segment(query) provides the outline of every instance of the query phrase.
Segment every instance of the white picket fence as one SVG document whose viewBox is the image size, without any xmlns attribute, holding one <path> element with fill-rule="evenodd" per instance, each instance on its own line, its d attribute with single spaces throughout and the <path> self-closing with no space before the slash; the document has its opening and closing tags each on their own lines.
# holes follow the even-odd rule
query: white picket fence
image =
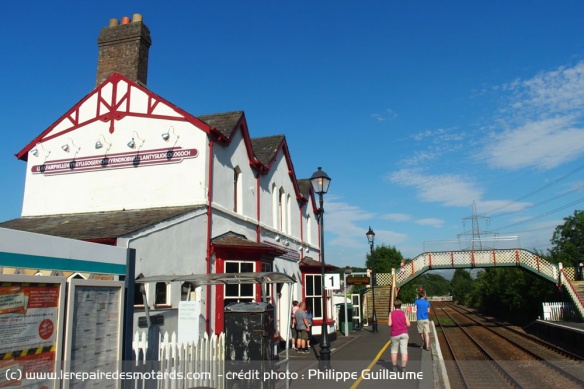
<svg viewBox="0 0 584 389">
<path fill-rule="evenodd" d="M 416 321 L 417 321 L 417 319 L 416 308 L 414 304 L 402 304 L 400 309 L 406 313 L 406 315 L 411 322 Z"/>
<path fill-rule="evenodd" d="M 149 345 L 148 333 L 144 331 L 139 331 L 134 334 L 133 347 L 135 358 L 135 371 L 139 372 L 141 367 L 149 369 L 154 365 L 157 369 L 157 378 L 153 380 L 135 380 L 135 389 L 144 389 L 154 387 L 160 389 L 185 389 L 195 387 L 211 387 L 219 389 L 225 389 L 225 336 L 222 332 L 218 337 L 215 333 L 209 337 L 206 333 L 196 341 L 185 343 L 178 343 L 176 333 L 164 333 L 156 348 L 158 349 L 158 361 L 146 361 Z"/>
<path fill-rule="evenodd" d="M 570 321 L 578 319 L 578 314 L 573 304 L 568 302 L 542 302 L 543 310 L 543 320 L 550 321 Z"/>
</svg>

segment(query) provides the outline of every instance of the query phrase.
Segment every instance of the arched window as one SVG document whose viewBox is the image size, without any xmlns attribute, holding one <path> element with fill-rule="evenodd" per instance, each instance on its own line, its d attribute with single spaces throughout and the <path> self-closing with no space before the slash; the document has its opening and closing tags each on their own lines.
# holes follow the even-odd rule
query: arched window
<svg viewBox="0 0 584 389">
<path fill-rule="evenodd" d="M 169 286 L 171 285 L 165 282 L 157 282 L 155 285 L 155 304 L 158 305 L 170 305 L 169 298 L 170 295 L 169 290 Z"/>
<path fill-rule="evenodd" d="M 279 213 L 278 200 L 279 195 L 276 189 L 276 184 L 274 183 L 271 188 L 272 192 L 272 209 L 273 227 L 274 229 L 278 229 L 278 224 L 279 216 L 278 218 Z"/>
<path fill-rule="evenodd" d="M 292 234 L 292 214 L 291 210 L 292 204 L 291 197 L 288 193 L 286 200 L 286 219 L 287 223 L 286 227 L 286 231 L 288 234 Z"/>
<path fill-rule="evenodd" d="M 283 188 L 280 188 L 279 193 L 279 212 L 280 222 L 279 229 L 284 232 L 287 224 L 286 211 L 286 200 L 285 193 Z"/>
<path fill-rule="evenodd" d="M 306 218 L 306 235 L 305 240 L 308 244 L 312 244 L 312 224 L 310 214 L 308 214 Z"/>
<path fill-rule="evenodd" d="M 235 167 L 233 172 L 234 176 L 233 185 L 233 211 L 242 214 L 242 187 L 241 170 L 238 165 L 237 167 Z"/>
</svg>

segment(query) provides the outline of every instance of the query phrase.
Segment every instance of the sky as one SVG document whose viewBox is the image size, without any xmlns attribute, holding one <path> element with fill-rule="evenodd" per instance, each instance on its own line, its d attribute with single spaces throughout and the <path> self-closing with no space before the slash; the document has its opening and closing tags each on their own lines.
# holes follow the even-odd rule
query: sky
<svg viewBox="0 0 584 389">
<path fill-rule="evenodd" d="M 252 138 L 285 133 L 297 177 L 308 178 L 320 166 L 333 179 L 328 193 L 324 196 L 325 261 L 338 266 L 364 266 L 369 247 L 365 234 L 370 226 L 376 234 L 375 245 L 394 246 L 408 259 L 424 252 L 467 249 L 473 236 L 473 202 L 476 210 L 475 229 L 484 240 L 474 240 L 474 248 L 511 248 L 547 251 L 555 227 L 584 205 L 584 4 L 580 1 L 358 1 L 169 1 L 161 2 L 106 0 L 97 2 L 21 0 L 3 3 L 0 27 L 1 74 L 0 115 L 4 138 L 0 145 L 0 177 L 2 181 L 0 221 L 20 217 L 26 164 L 13 156 L 94 88 L 98 54 L 97 35 L 110 19 L 141 13 L 152 37 L 147 88 L 194 115 L 244 110 Z"/>
</svg>

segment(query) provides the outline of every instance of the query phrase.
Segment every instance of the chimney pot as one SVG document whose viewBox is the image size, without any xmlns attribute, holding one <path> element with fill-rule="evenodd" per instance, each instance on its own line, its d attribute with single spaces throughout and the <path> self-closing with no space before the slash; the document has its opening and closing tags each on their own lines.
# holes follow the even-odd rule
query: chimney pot
<svg viewBox="0 0 584 389">
<path fill-rule="evenodd" d="M 116 18 L 111 18 L 109 22 L 109 27 L 114 27 L 119 25 L 119 20 Z"/>
<path fill-rule="evenodd" d="M 148 27 L 143 23 L 130 23 L 130 17 L 123 17 L 122 24 L 111 26 L 112 20 L 109 27 L 102 28 L 98 39 L 99 50 L 96 82 L 96 86 L 100 84 L 115 72 L 119 73 L 142 86 L 146 86 L 147 81 L 148 55 L 149 49 L 152 43 Z M 136 21 L 136 14 L 134 18 Z"/>
<path fill-rule="evenodd" d="M 133 20 L 131 21 L 136 22 L 142 22 L 143 20 L 143 18 L 141 14 L 133 14 Z"/>
</svg>

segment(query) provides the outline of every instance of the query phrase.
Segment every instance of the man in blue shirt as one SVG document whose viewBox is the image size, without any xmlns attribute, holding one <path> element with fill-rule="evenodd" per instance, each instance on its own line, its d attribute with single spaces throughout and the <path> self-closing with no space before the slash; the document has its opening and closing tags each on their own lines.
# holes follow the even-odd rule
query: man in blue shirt
<svg viewBox="0 0 584 389">
<path fill-rule="evenodd" d="M 420 291 L 418 299 L 414 303 L 416 308 L 417 316 L 417 327 L 419 332 L 422 339 L 422 348 L 428 351 L 430 350 L 430 331 L 429 320 L 430 304 L 427 300 L 425 291 Z"/>
</svg>

